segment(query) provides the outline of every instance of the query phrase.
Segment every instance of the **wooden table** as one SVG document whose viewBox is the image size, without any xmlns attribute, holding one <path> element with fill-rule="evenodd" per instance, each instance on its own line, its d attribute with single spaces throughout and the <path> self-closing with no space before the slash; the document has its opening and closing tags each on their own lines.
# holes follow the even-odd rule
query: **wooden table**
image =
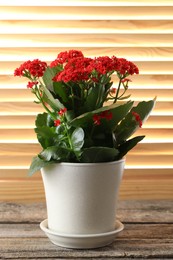
<svg viewBox="0 0 173 260">
<path fill-rule="evenodd" d="M 40 221 L 46 218 L 46 211 L 44 203 L 34 204 L 28 204 L 0 203 L 0 259 L 72 259 L 76 258 L 81 259 L 132 259 L 136 258 L 141 259 L 173 259 L 173 201 L 119 201 L 118 217 L 125 225 L 124 231 L 120 233 L 113 244 L 99 249 L 85 250 L 77 250 L 61 248 L 52 244 L 40 229 L 39 226 Z"/>
</svg>

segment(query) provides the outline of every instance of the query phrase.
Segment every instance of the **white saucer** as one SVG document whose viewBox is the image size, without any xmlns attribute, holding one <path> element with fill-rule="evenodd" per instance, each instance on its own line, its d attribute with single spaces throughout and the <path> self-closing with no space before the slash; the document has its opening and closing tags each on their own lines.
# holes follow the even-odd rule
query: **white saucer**
<svg viewBox="0 0 173 260">
<path fill-rule="evenodd" d="M 48 223 L 47 218 L 40 223 L 40 227 L 46 234 L 51 241 L 54 244 L 62 247 L 78 249 L 96 248 L 100 247 L 105 246 L 113 242 L 118 233 L 124 229 L 124 225 L 119 221 L 118 220 L 116 221 L 115 230 L 109 232 L 97 234 L 88 234 L 84 235 L 66 234 L 59 233 L 48 229 Z"/>
</svg>

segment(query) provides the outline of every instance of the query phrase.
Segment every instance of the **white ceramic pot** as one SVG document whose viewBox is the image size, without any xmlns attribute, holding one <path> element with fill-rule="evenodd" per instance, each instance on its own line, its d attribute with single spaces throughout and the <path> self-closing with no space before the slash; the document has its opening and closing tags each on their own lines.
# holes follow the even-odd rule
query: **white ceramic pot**
<svg viewBox="0 0 173 260">
<path fill-rule="evenodd" d="M 47 208 L 48 221 L 47 228 L 51 231 L 61 234 L 69 235 L 98 234 L 115 231 L 117 201 L 119 188 L 123 173 L 125 160 L 123 159 L 118 161 L 105 163 L 61 163 L 53 164 L 41 169 L 41 171 L 45 189 Z"/>
</svg>

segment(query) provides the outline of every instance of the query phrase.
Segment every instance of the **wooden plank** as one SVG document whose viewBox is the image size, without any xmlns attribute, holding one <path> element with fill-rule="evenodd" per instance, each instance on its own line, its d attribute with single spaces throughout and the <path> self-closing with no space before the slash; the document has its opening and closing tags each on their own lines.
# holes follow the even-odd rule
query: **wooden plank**
<svg viewBox="0 0 173 260">
<path fill-rule="evenodd" d="M 73 48 L 74 45 L 78 48 L 83 47 L 132 47 L 172 47 L 172 35 L 168 34 L 119 34 L 111 34 L 107 33 L 108 34 L 49 34 L 49 37 L 47 37 L 47 34 L 13 34 L 0 34 L 0 47 L 42 47 L 60 47 Z M 161 68 L 164 69 L 164 66 Z"/>
<path fill-rule="evenodd" d="M 161 19 L 159 20 L 166 19 L 172 19 L 173 11 L 173 6 L 155 6 L 153 9 L 148 6 L 123 6 L 117 7 L 109 6 L 111 7 L 103 6 L 105 7 L 99 6 L 94 7 L 92 6 L 78 6 L 77 8 L 72 6 L 68 6 L 68 8 L 65 6 L 47 6 L 49 7 L 41 6 L 37 8 L 29 6 L 17 6 L 19 7 L 11 6 L 2 6 L 0 10 L 0 19 L 3 20 L 63 20 L 79 20 L 84 19 L 89 20 L 87 19 L 98 20 L 103 19 L 122 20 L 120 19 L 127 20 L 132 19 L 136 20 L 141 19 L 148 20 Z"/>
<path fill-rule="evenodd" d="M 80 49 L 84 54 L 84 55 L 89 57 L 102 56 L 106 55 L 111 56 L 124 57 L 132 61 L 149 60 L 153 61 L 156 60 L 173 60 L 173 47 L 160 47 L 158 48 L 153 46 L 149 47 L 142 47 L 136 46 L 134 47 L 96 47 L 80 47 Z M 23 62 L 30 59 L 31 60 L 38 58 L 42 60 L 48 61 L 52 61 L 56 58 L 58 53 L 70 49 L 66 47 L 57 47 L 59 48 L 51 47 L 52 48 L 46 47 L 22 47 L 18 48 L 13 46 L 14 47 L 0 47 L 0 57 L 1 61 L 18 61 Z M 165 75 L 160 77 L 161 82 L 167 78 L 164 77 L 171 77 L 171 75 Z M 75 44 L 72 49 L 78 49 Z M 155 75 L 156 78 L 160 76 Z M 145 84 L 148 82 L 147 80 Z M 139 78 L 139 76 L 136 77 Z M 142 76 L 144 75 L 139 75 Z M 14 82 L 14 77 L 13 79 Z"/>
<path fill-rule="evenodd" d="M 41 180 L 34 179 L 28 178 L 28 180 L 23 181 L 15 179 L 17 180 L 13 181 L 0 181 L 0 201 L 7 201 L 12 202 L 16 201 L 25 203 L 28 202 L 40 202 L 45 200 L 43 184 Z"/>
<path fill-rule="evenodd" d="M 35 126 L 35 122 L 36 116 L 24 115 L 18 116 L 0 116 L 0 128 L 12 128 L 10 129 L 18 128 L 22 128 L 24 129 L 29 128 L 33 129 Z M 159 117 L 158 120 L 159 121 L 160 121 Z M 169 117 L 168 120 L 169 122 Z M 156 121 L 157 123 L 157 120 Z"/>
<path fill-rule="evenodd" d="M 48 34 L 53 33 L 57 34 L 58 33 L 97 33 L 95 34 L 102 33 L 120 33 L 118 32 L 127 33 L 157 33 L 162 32 L 163 34 L 168 33 L 173 33 L 173 21 L 169 20 L 161 20 L 157 21 L 153 20 L 116 20 L 118 21 L 112 20 L 78 20 L 80 21 L 72 20 L 65 20 L 61 21 L 53 20 L 48 20 L 44 23 L 38 20 L 17 20 L 13 21 L 9 20 L 1 20 L 0 25 L 0 31 L 1 35 L 4 32 L 9 34 L 18 33 L 35 34 L 42 33 L 46 33 Z"/>
<path fill-rule="evenodd" d="M 122 1 L 116 0 L 109 0 L 105 2 L 105 0 L 80 0 L 74 0 L 73 2 L 70 0 L 66 0 L 65 3 L 54 0 L 49 0 L 49 2 L 46 1 L 48 0 L 39 0 L 36 2 L 33 0 L 29 0 L 31 1 L 27 3 L 27 6 L 172 6 L 172 0 L 161 0 L 158 2 L 157 0 L 153 0 L 152 2 L 149 0 L 141 0 L 140 2 L 136 0 L 120 0 Z M 4 6 L 11 6 L 11 0 L 1 0 L 1 5 Z M 21 4 L 20 0 L 15 0 L 15 3 L 14 1 L 13 6 L 21 6 Z"/>
<path fill-rule="evenodd" d="M 43 112 L 44 110 L 41 105 L 36 104 L 32 102 L 1 102 L 0 105 L 0 115 L 6 116 L 7 115 L 15 115 L 32 116 L 30 115 L 35 116 L 39 113 Z"/>
<path fill-rule="evenodd" d="M 173 188 L 172 190 L 173 185 L 172 176 L 171 179 L 166 180 L 168 179 L 156 180 L 157 179 L 149 180 L 139 180 L 128 180 L 124 179 L 121 186 L 120 191 L 120 199 L 137 199 L 142 200 L 149 199 L 172 199 L 173 197 Z"/>
<path fill-rule="evenodd" d="M 62 258 L 66 257 L 68 258 L 73 257 L 82 259 L 83 258 L 101 258 L 113 257 L 115 259 L 121 257 L 126 259 L 126 257 L 137 258 L 143 257 L 144 258 L 148 258 L 152 256 L 152 258 L 160 258 L 164 257 L 171 258 L 173 255 L 173 241 L 168 239 L 164 239 L 164 240 L 160 238 L 156 239 L 141 239 L 142 237 L 135 239 L 131 240 L 127 239 L 122 239 L 120 234 L 115 242 L 111 245 L 105 247 L 100 250 L 99 249 L 83 250 L 71 250 L 63 248 L 58 247 L 52 244 L 48 239 L 44 237 L 39 238 L 27 238 L 11 239 L 9 238 L 5 239 L 1 239 L 0 247 L 1 251 L 0 255 L 2 258 L 6 258 L 10 259 L 19 258 L 25 259 L 26 257 L 31 258 L 49 258 L 50 256 L 56 258 Z"/>
<path fill-rule="evenodd" d="M 124 223 L 140 223 L 138 222 L 145 223 L 169 223 L 167 224 L 173 223 L 173 219 L 172 200 L 131 200 L 119 200 L 118 205 L 118 218 Z M 46 218 L 46 207 L 45 203 L 26 203 L 28 204 L 20 203 L 11 203 L 13 202 L 6 203 L 0 202 L 0 223 L 34 223 L 39 222 Z M 159 230 L 155 233 L 158 234 Z"/>
<path fill-rule="evenodd" d="M 164 115 L 162 116 L 158 116 L 150 115 L 150 116 L 145 123 L 145 127 L 148 128 L 159 128 L 159 126 L 162 126 L 164 128 L 172 128 L 173 126 L 173 121 L 172 116 L 168 116 Z"/>
<path fill-rule="evenodd" d="M 144 239 L 156 239 L 162 237 L 162 239 L 168 239 L 173 240 L 173 224 L 160 224 L 160 228 L 158 228 L 159 224 L 147 224 L 145 223 L 141 225 L 141 224 L 142 223 L 138 224 L 134 223 L 136 224 L 125 224 L 125 230 L 119 234 L 119 238 L 124 239 L 131 239 L 129 240 L 137 239 L 141 239 L 141 235 L 143 240 Z M 44 237 L 43 233 L 39 227 L 38 223 L 36 224 L 20 223 L 10 224 L 2 223 L 4 224 L 0 224 L 0 231 L 1 229 L 0 237 L 5 239 L 10 238 L 37 238 Z M 163 230 L 164 228 L 164 232 L 163 234 Z"/>
</svg>

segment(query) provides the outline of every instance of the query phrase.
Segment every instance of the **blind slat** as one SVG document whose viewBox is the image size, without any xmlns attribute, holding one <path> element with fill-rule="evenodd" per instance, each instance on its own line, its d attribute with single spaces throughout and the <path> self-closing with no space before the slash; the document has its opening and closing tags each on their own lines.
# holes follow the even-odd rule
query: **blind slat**
<svg viewBox="0 0 173 260">
<path fill-rule="evenodd" d="M 111 34 L 106 34 L 49 34 L 49 36 L 42 34 L 16 34 L 12 35 L 0 34 L 0 47 L 59 47 L 64 47 L 68 48 L 79 47 L 111 47 L 153 47 L 151 46 L 160 47 L 172 47 L 172 35 L 168 34 Z"/>
<path fill-rule="evenodd" d="M 111 47 L 107 48 L 103 47 L 94 47 L 90 48 L 80 47 L 80 50 L 87 56 L 93 57 L 98 56 L 102 56 L 103 54 L 109 56 L 125 57 L 130 60 L 135 62 L 138 61 L 173 61 L 173 47 L 159 47 L 161 48 L 153 47 L 115 47 Z M 37 58 L 48 62 L 53 60 L 57 57 L 57 53 L 62 51 L 66 51 L 68 49 L 65 47 L 52 48 L 44 47 L 46 48 L 40 47 L 30 47 L 12 48 L 14 47 L 8 48 L 0 48 L 0 61 L 6 61 L 10 62 L 15 61 L 23 62 L 30 59 L 31 60 Z M 139 74 L 135 81 L 142 76 Z M 75 49 L 76 47 L 74 44 L 73 48 Z M 23 80 L 21 77 L 21 82 Z"/>
<path fill-rule="evenodd" d="M 85 20 L 105 20 L 109 19 L 116 20 L 128 20 L 135 19 L 154 20 L 158 19 L 163 20 L 172 20 L 173 12 L 173 6 L 157 6 L 153 8 L 149 6 L 125 6 L 115 7 L 111 6 L 109 7 L 103 6 L 105 7 L 99 6 L 94 7 L 92 6 L 87 6 L 83 7 L 79 6 L 77 8 L 72 6 L 68 6 L 68 8 L 65 6 L 50 6 L 42 7 L 24 6 L 14 7 L 16 6 L 8 7 L 2 6 L 0 9 L 0 19 L 3 20 L 63 20 Z"/>
<path fill-rule="evenodd" d="M 0 34 L 12 34 L 16 33 L 21 34 L 41 34 L 39 33 L 48 34 L 56 34 L 61 33 L 65 34 L 72 33 L 97 33 L 95 34 L 102 33 L 133 33 L 131 34 L 138 33 L 157 33 L 161 32 L 162 34 L 169 33 L 173 33 L 173 20 L 141 20 L 141 18 L 138 20 L 82 20 L 76 21 L 78 20 L 67 20 L 61 21 L 53 20 L 47 20 L 46 24 L 39 20 L 14 20 L 16 21 L 7 20 L 1 21 L 0 26 Z"/>
<path fill-rule="evenodd" d="M 35 96 L 34 96 L 29 89 L 0 89 L 0 102 L 25 102 L 23 101 L 29 102 L 36 100 Z M 162 101 L 168 101 L 173 102 L 173 87 L 172 89 L 168 89 L 164 88 L 165 89 L 157 89 L 157 102 Z M 130 85 L 134 84 L 132 83 L 130 84 L 129 85 L 129 90 L 126 91 L 127 95 L 131 94 L 131 98 L 138 101 L 141 100 L 143 100 L 143 96 L 142 95 L 145 90 L 139 87 L 139 89 L 134 89 L 130 88 Z M 146 101 L 148 98 L 148 100 L 155 97 L 156 95 L 156 89 L 152 89 L 148 87 L 145 95 Z M 114 86 L 116 87 L 116 85 L 114 82 Z"/>
</svg>

